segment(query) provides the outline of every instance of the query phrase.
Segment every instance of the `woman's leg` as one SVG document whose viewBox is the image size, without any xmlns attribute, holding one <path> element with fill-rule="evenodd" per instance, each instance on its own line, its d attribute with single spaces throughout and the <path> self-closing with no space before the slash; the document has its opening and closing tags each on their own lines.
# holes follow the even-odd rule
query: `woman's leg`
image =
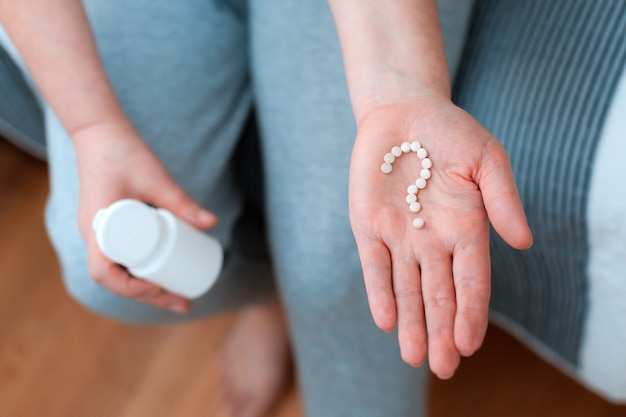
<svg viewBox="0 0 626 417">
<path fill-rule="evenodd" d="M 277 299 L 271 303 L 246 307 L 240 312 L 221 349 L 218 369 L 220 380 L 219 388 L 222 401 L 234 416 L 259 417 L 267 416 L 284 394 L 291 378 L 291 361 L 289 336 L 281 303 Z"/>
<path fill-rule="evenodd" d="M 396 335 L 383 333 L 375 327 L 368 308 L 359 259 L 348 219 L 348 170 L 355 130 L 336 32 L 327 2 L 321 0 L 277 1 L 251 1 L 251 26 L 254 81 L 262 138 L 267 185 L 267 210 L 271 248 L 292 337 L 298 377 L 308 417 L 393 416 L 424 416 L 426 367 L 412 368 L 401 361 Z"/>
<path fill-rule="evenodd" d="M 239 188 L 230 165 L 234 149 L 250 111 L 245 4 L 196 0 L 177 2 L 158 0 L 128 2 L 104 0 L 86 0 L 85 4 L 105 68 L 126 113 L 143 137 L 173 176 L 196 200 L 219 216 L 220 224 L 212 233 L 220 239 L 227 249 L 232 246 L 232 228 L 243 204 Z M 195 317 L 235 307 L 271 291 L 271 282 L 253 274 L 234 273 L 230 267 L 214 289 L 202 298 L 193 302 L 190 314 L 183 316 L 160 310 L 114 295 L 96 284 L 88 277 L 85 245 L 77 229 L 78 186 L 74 152 L 69 137 L 51 110 L 46 108 L 46 128 L 49 151 L 51 190 L 46 216 L 50 237 L 59 255 L 67 288 L 75 298 L 96 312 L 126 321 L 139 322 L 163 322 Z"/>
</svg>

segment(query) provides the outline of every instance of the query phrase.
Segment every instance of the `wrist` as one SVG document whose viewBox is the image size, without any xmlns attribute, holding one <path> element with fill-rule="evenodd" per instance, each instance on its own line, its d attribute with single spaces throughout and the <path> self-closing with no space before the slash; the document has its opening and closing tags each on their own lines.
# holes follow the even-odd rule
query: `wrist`
<svg viewBox="0 0 626 417">
<path fill-rule="evenodd" d="M 392 2 L 383 2 L 379 0 L 361 1 L 340 0 L 332 3 L 342 48 L 347 80 L 354 113 L 357 120 L 374 108 L 394 103 L 408 102 L 423 96 L 437 96 L 450 98 L 450 82 L 435 0 L 400 0 Z"/>
<path fill-rule="evenodd" d="M 378 114 L 384 114 L 391 110 L 397 110 L 408 111 L 412 116 L 413 121 L 427 119 L 434 116 L 439 112 L 451 105 L 454 106 L 448 92 L 433 88 L 423 87 L 425 88 L 401 88 L 396 90 L 392 88 L 381 90 L 381 94 L 363 97 L 361 101 L 354 105 L 355 117 L 357 128 L 360 128 L 372 119 L 378 119 Z"/>
<path fill-rule="evenodd" d="M 436 104 L 446 103 L 451 101 L 449 85 L 444 83 L 424 85 L 410 80 L 396 79 L 386 82 L 379 82 L 366 91 L 352 94 L 351 98 L 357 126 L 370 114 L 381 108 L 395 106 L 411 105 L 417 108 L 429 106 L 433 106 Z"/>
<path fill-rule="evenodd" d="M 104 136 L 110 137 L 131 136 L 137 136 L 137 132 L 128 119 L 124 114 L 113 113 L 94 119 L 85 120 L 72 126 L 68 126 L 68 133 L 74 143 L 81 142 L 91 137 Z"/>
</svg>

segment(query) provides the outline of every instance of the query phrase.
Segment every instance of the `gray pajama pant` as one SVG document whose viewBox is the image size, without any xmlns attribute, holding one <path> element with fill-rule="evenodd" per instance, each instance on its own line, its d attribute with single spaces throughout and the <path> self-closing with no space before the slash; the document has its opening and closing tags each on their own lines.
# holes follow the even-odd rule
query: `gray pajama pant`
<svg viewBox="0 0 626 417">
<path fill-rule="evenodd" d="M 113 295 L 89 279 L 86 261 L 86 248 L 77 228 L 78 188 L 75 158 L 69 137 L 50 109 L 45 108 L 51 179 L 51 191 L 46 214 L 48 230 L 61 261 L 65 283 L 70 293 L 88 308 L 109 317 L 136 323 L 171 322 L 214 314 L 271 298 L 276 291 L 272 275 L 287 313 L 305 408 L 309 417 L 419 416 L 424 414 L 425 369 L 414 369 L 401 362 L 396 336 L 383 333 L 374 326 L 367 304 L 359 259 L 348 220 L 348 171 L 355 129 L 334 22 L 327 3 L 322 0 L 257 0 L 249 2 L 233 0 L 135 1 L 89 0 L 85 3 L 105 68 L 127 115 L 176 180 L 196 200 L 219 216 L 220 224 L 212 233 L 226 246 L 229 262 L 215 289 L 193 303 L 190 314 L 183 317 Z M 250 234 L 233 232 L 242 212 L 244 196 L 238 170 L 232 163 L 233 154 L 253 106 L 256 111 L 263 167 L 265 219 L 272 266 L 235 248 L 249 246 Z M 441 1 L 450 66 L 456 67 L 471 1 Z"/>
</svg>

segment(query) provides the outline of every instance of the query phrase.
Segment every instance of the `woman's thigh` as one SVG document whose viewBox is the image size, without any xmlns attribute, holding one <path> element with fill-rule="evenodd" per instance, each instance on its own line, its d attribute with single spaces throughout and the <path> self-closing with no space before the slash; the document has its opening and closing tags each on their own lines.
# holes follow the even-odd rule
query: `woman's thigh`
<svg viewBox="0 0 626 417">
<path fill-rule="evenodd" d="M 346 84 L 340 48 L 328 2 L 321 0 L 291 1 L 254 1 L 251 9 L 252 65 L 264 155 L 269 236 L 281 294 L 288 312 L 307 414 L 311 416 L 418 416 L 424 405 L 423 390 L 425 370 L 412 368 L 401 361 L 396 336 L 383 333 L 375 327 L 368 308 L 359 258 L 349 222 L 348 209 L 348 186 L 349 166 L 356 129 Z M 459 24 L 466 24 L 467 13 Z"/>
<path fill-rule="evenodd" d="M 197 0 L 174 2 L 164 0 L 131 2 L 103 0 L 86 0 L 85 5 L 103 64 L 123 109 L 135 127 L 177 182 L 201 204 L 219 216 L 221 224 L 212 232 L 227 249 L 231 248 L 233 228 L 242 208 L 242 196 L 231 165 L 232 156 L 250 111 L 251 96 L 248 78 L 247 36 L 245 3 L 236 1 L 224 2 Z M 51 109 L 44 105 L 51 187 L 46 213 L 47 225 L 51 240 L 59 255 L 66 285 L 71 294 L 90 309 L 123 320 L 138 322 L 155 322 L 178 320 L 179 316 L 152 308 L 112 294 L 90 280 L 87 270 L 85 245 L 77 229 L 78 183 L 75 157 L 71 140 Z M 242 263 L 232 260 L 238 256 L 229 254 L 230 262 L 215 288 L 204 297 L 194 302 L 189 318 L 235 307 L 271 290 L 267 268 L 247 261 L 242 274 Z M 249 266 L 262 269 L 249 271 Z"/>
</svg>

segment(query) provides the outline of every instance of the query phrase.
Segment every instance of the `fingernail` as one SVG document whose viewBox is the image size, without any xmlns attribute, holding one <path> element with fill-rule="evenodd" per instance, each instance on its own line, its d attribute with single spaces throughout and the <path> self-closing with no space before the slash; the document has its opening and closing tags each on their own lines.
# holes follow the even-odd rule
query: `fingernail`
<svg viewBox="0 0 626 417">
<path fill-rule="evenodd" d="M 197 217 L 200 222 L 205 223 L 210 223 L 214 222 L 216 218 L 215 217 L 214 215 L 208 212 L 204 211 L 199 211 Z"/>
<path fill-rule="evenodd" d="M 181 303 L 173 303 L 168 306 L 169 310 L 170 310 L 176 313 L 183 314 L 187 313 L 187 306 Z"/>
</svg>

